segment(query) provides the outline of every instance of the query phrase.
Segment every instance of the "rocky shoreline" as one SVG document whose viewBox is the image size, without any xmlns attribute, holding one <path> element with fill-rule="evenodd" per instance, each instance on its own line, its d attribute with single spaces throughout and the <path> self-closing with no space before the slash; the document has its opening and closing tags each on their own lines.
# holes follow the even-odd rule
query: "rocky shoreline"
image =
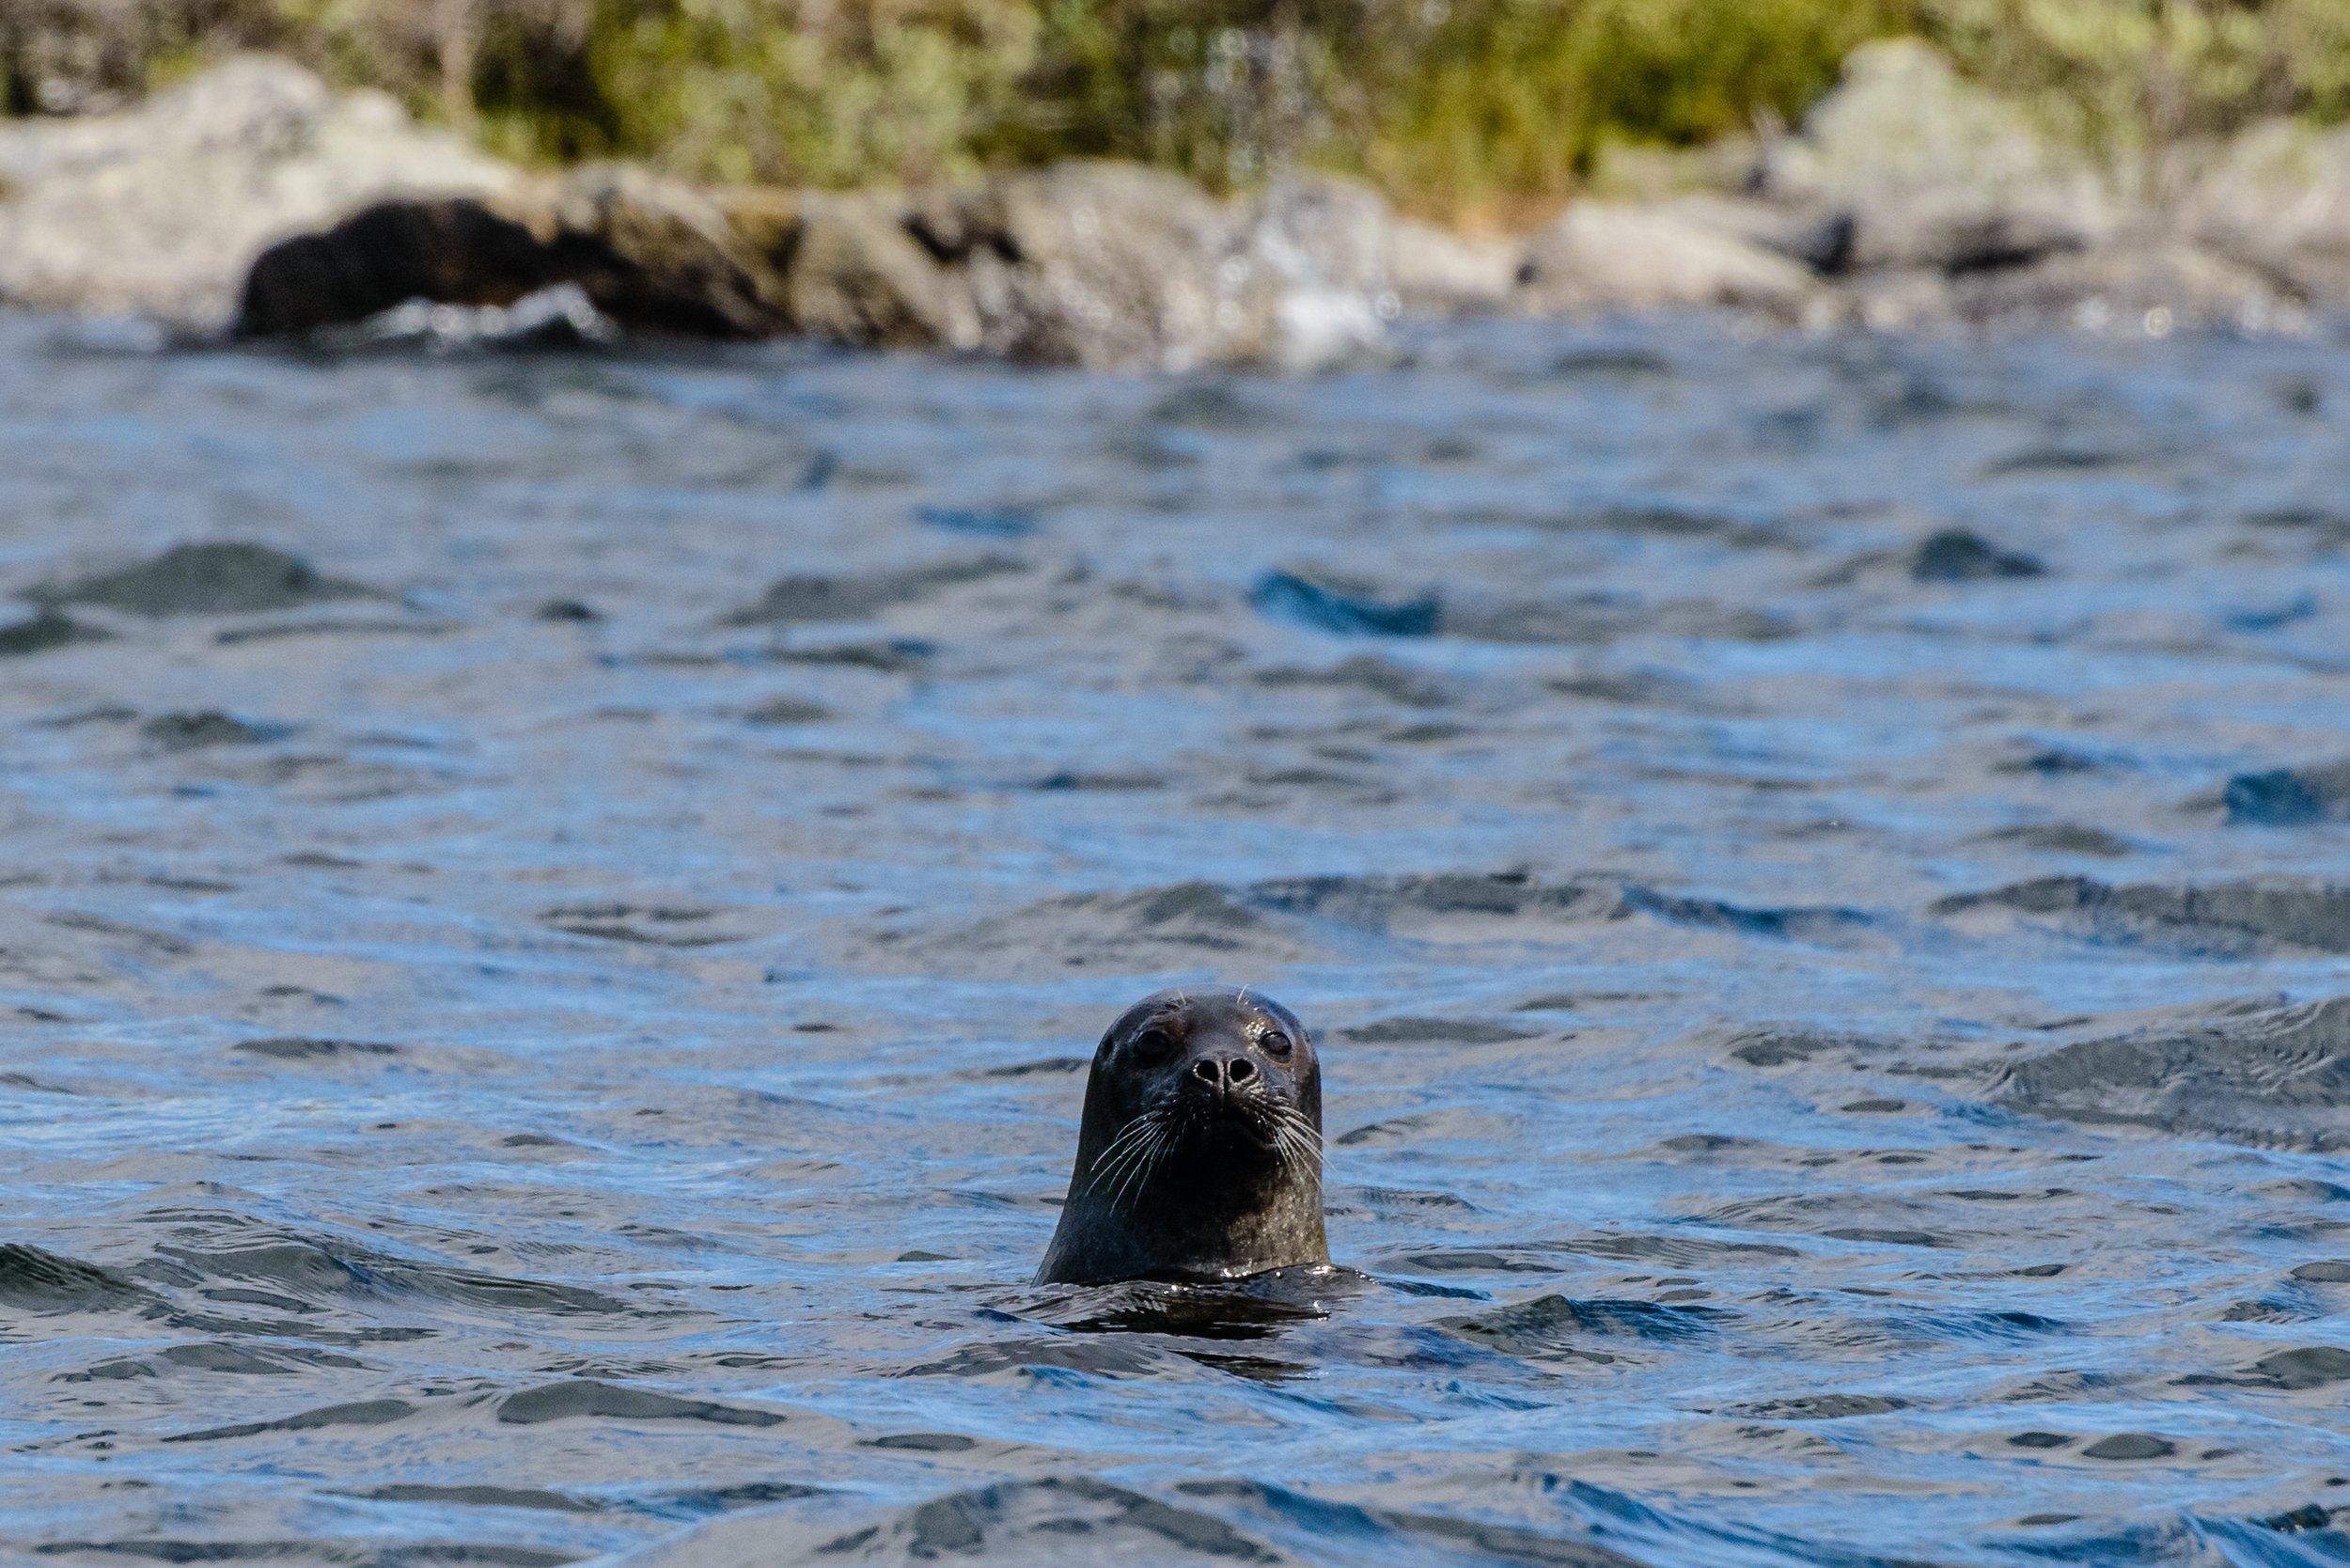
<svg viewBox="0 0 2350 1568">
<path fill-rule="evenodd" d="M 408 329 L 424 301 L 423 329 L 816 338 L 850 345 L 951 350 L 1101 368 L 1167 368 L 1230 362 L 1308 368 L 1376 349 L 1396 319 L 1474 310 L 1547 314 L 1725 307 L 1792 324 L 1925 330 L 2012 324 L 2159 335 L 2178 329 L 2297 330 L 2312 314 L 2350 307 L 2350 134 L 2269 122 L 2224 144 L 2174 150 L 2123 182 L 2040 137 L 2021 111 L 1967 85 L 1921 44 L 1867 45 L 1798 132 L 1757 146 L 1731 183 L 1639 201 L 1581 200 L 1533 235 L 1474 239 L 1400 216 L 1367 186 L 1301 172 L 1229 201 L 1143 165 L 1081 162 L 999 172 L 976 186 L 855 193 L 699 188 L 612 164 L 535 176 L 409 118 L 381 94 L 337 95 L 297 65 L 242 56 L 127 112 L 92 118 L 0 123 L 0 304 L 153 319 L 190 336 L 277 337 Z"/>
</svg>

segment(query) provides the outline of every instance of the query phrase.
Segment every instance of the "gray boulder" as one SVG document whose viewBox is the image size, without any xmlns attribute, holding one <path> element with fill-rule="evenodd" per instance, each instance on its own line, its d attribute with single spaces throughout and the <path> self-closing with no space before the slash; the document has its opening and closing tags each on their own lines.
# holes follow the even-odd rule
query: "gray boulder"
<svg viewBox="0 0 2350 1568">
<path fill-rule="evenodd" d="M 840 343 L 886 348 L 946 347 L 965 350 L 980 347 L 984 334 L 965 278 L 944 265 L 917 241 L 903 212 L 870 196 L 807 196 L 786 269 L 786 304 L 794 329 Z"/>
<path fill-rule="evenodd" d="M 2261 274 L 2213 250 L 2154 233 L 2129 234 L 2092 250 L 2056 256 L 2029 267 L 1968 274 L 1952 280 L 1952 310 L 1959 319 L 1972 322 L 2069 326 L 2078 330 L 2161 336 L 2174 330 L 2223 327 L 2261 330 L 2291 324 L 2292 310 Z"/>
<path fill-rule="evenodd" d="M 987 350 L 1024 359 L 1106 368 L 1181 368 L 1225 359 L 1256 357 L 1269 335 L 1262 299 L 1249 290 L 1247 262 L 1238 258 L 1242 227 L 1233 210 L 1175 175 L 1121 164 L 1074 162 L 998 176 L 974 196 L 962 212 L 963 257 Z"/>
<path fill-rule="evenodd" d="M 2121 214 L 2114 197 L 2086 162 L 2060 149 L 2017 106 L 1965 82 L 1940 55 L 1914 39 L 1863 44 L 1847 58 L 1841 82 L 1808 115 L 1799 136 L 1778 140 L 1764 150 L 1758 172 L 1759 192 L 1777 204 L 1850 226 L 1848 240 L 1832 271 L 1925 268 L 1952 273 L 2024 264 L 2048 255 L 2089 247 L 2110 232 Z"/>
<path fill-rule="evenodd" d="M 1378 344 L 1400 306 L 1388 274 L 1393 221 L 1384 201 L 1363 187 L 1316 176 L 1288 176 L 1259 197 L 1226 203 L 1175 175 L 1134 165 L 1073 160 L 1043 168 L 1000 173 L 975 191 L 927 193 L 914 203 L 907 224 L 935 257 L 960 274 L 968 290 L 981 348 L 1011 357 L 1100 368 L 1181 369 L 1208 363 L 1270 363 L 1297 368 L 1324 364 Z"/>
<path fill-rule="evenodd" d="M 1526 308 L 1545 311 L 1644 310 L 1694 306 L 1743 308 L 1793 320 L 1803 317 L 1819 297 L 1819 289 L 1805 267 L 1764 247 L 1665 209 L 1584 201 L 1575 203 L 1528 243 L 1518 301 Z"/>
<path fill-rule="evenodd" d="M 770 260 L 743 232 L 725 205 L 706 192 L 630 165 L 607 163 L 575 169 L 549 186 L 531 187 L 508 198 L 504 205 L 524 219 L 548 248 L 560 279 L 575 283 L 600 310 L 626 325 L 700 336 L 760 337 L 789 329 L 788 290 Z"/>
<path fill-rule="evenodd" d="M 446 134 L 415 128 L 390 98 L 369 92 L 337 98 L 312 74 L 283 59 L 237 57 L 127 112 L 82 119 L 0 123 L 0 303 L 86 312 L 137 314 L 200 330 L 217 330 L 231 320 L 248 267 L 275 240 L 321 229 L 371 202 L 412 196 L 492 197 L 519 186 L 519 172 Z"/>
<path fill-rule="evenodd" d="M 2186 238 L 2274 280 L 2299 301 L 2337 309 L 2350 307 L 2350 128 L 2316 129 L 2287 120 L 2271 120 L 2251 127 L 2223 145 L 2193 154 L 2174 212 L 2176 227 Z"/>
<path fill-rule="evenodd" d="M 1388 266 L 1391 282 L 1405 314 L 1443 314 L 1496 309 L 1509 303 L 1527 261 L 1527 244 L 1522 239 L 1466 236 L 1417 220 L 1399 218 L 1394 222 Z"/>
</svg>

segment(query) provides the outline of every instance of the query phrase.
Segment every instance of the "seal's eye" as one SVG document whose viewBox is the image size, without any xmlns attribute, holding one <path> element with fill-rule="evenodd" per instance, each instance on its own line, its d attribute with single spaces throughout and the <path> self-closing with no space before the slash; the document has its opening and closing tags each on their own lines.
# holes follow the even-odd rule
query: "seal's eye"
<svg viewBox="0 0 2350 1568">
<path fill-rule="evenodd" d="M 1277 1059 L 1287 1058 L 1292 1053 L 1293 1043 L 1285 1032 L 1276 1027 L 1267 1027 L 1258 1031 L 1255 1037 L 1256 1043 L 1270 1056 Z"/>
<path fill-rule="evenodd" d="M 1153 1064 L 1163 1061 L 1172 1053 L 1175 1043 L 1169 1035 L 1161 1029 L 1150 1028 L 1134 1038 L 1128 1049 L 1136 1061 L 1146 1064 Z"/>
</svg>

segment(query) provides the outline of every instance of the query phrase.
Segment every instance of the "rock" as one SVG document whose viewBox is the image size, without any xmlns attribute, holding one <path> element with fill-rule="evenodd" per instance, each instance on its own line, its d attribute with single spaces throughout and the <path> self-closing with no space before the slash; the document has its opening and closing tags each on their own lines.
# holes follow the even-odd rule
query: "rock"
<svg viewBox="0 0 2350 1568">
<path fill-rule="evenodd" d="M 701 193 L 631 168 L 603 165 L 493 197 L 382 202 L 321 231 L 285 240 L 259 257 L 248 279 L 238 329 L 252 334 L 301 333 L 363 320 L 412 299 L 499 309 L 549 286 L 575 287 L 599 314 L 630 328 L 749 337 L 793 332 L 870 347 L 982 349 L 1026 359 L 1104 368 L 1168 368 L 1234 360 L 1317 366 L 1375 345 L 1402 304 L 1388 278 L 1393 220 L 1374 192 L 1330 179 L 1292 177 L 1251 202 L 1226 204 L 1171 175 L 1122 164 L 1071 164 L 1002 175 L 979 190 L 923 192 L 904 205 L 866 194 Z"/>
<path fill-rule="evenodd" d="M 1824 212 L 1747 198 L 1715 196 L 1684 196 L 1650 208 L 1703 229 L 1780 255 L 1825 276 L 1839 276 L 1850 271 L 1855 227 L 1851 212 L 1834 210 Z"/>
<path fill-rule="evenodd" d="M 2034 326 L 2060 324 L 2092 331 L 2113 330 L 2158 337 L 2179 328 L 2227 326 L 2258 330 L 2290 322 L 2294 310 L 2258 273 L 2208 250 L 2154 236 L 2133 237 L 2086 252 L 2053 256 L 2030 266 L 1973 274 L 1950 279 L 1950 311 L 1964 321 Z"/>
<path fill-rule="evenodd" d="M 1915 39 L 1865 43 L 1847 57 L 1841 83 L 1807 116 L 1801 136 L 1780 140 L 1764 150 L 1757 182 L 1763 196 L 1827 221 L 1841 214 L 1851 227 L 1843 265 L 1854 270 L 1915 267 L 1955 273 L 2027 262 L 2056 252 L 2084 248 L 2105 236 L 2115 221 L 2116 203 L 2087 165 L 2039 134 L 2020 108 L 1963 81 L 1944 57 Z"/>
<path fill-rule="evenodd" d="M 981 347 L 1018 358 L 1094 368 L 1183 369 L 1208 363 L 1258 362 L 1302 368 L 1324 364 L 1375 345 L 1400 306 L 1389 277 L 1393 221 L 1383 200 L 1360 185 L 1318 176 L 1287 176 L 1258 198 L 1225 204 L 1175 175 L 1137 165 L 1076 161 L 997 175 L 977 193 L 930 195 L 918 201 L 908 225 L 938 255 L 964 270 L 979 324 Z"/>
<path fill-rule="evenodd" d="M 1248 273 L 1233 212 L 1189 182 L 1163 171 L 1110 163 L 1074 162 L 996 176 L 959 213 L 959 229 L 985 348 L 1012 357 L 1093 368 L 1182 368 L 1228 357 L 1249 357 L 1270 334 L 1247 290 Z"/>
<path fill-rule="evenodd" d="M 1528 307 L 1545 310 L 1645 310 L 1682 306 L 1723 306 L 1759 310 L 1790 320 L 1800 317 L 1817 297 L 1817 288 L 1804 267 L 1768 250 L 1662 210 L 1578 201 L 1529 243 L 1519 301 Z"/>
<path fill-rule="evenodd" d="M 682 184 L 619 165 L 589 165 L 549 183 L 517 189 L 493 201 L 467 197 L 384 202 L 367 208 L 325 230 L 279 242 L 257 258 L 245 284 L 235 330 L 245 336 L 294 335 L 361 321 L 411 300 L 499 308 L 555 286 L 572 287 L 602 316 L 634 329 L 719 337 L 763 337 L 788 329 L 791 320 L 784 281 L 717 201 Z"/>
<path fill-rule="evenodd" d="M 1393 286 L 1394 217 L 1385 199 L 1365 185 L 1329 176 L 1292 172 L 1276 180 L 1261 196 L 1243 206 L 1248 281 L 1272 295 L 1272 338 L 1259 355 L 1291 368 L 1309 368 L 1335 363 L 1379 346 L 1386 324 L 1402 313 L 1401 298 Z M 1229 259 L 1218 266 L 1221 278 L 1232 265 Z"/>
<path fill-rule="evenodd" d="M 1392 284 L 1404 312 L 1441 314 L 1500 307 L 1508 303 L 1527 259 L 1523 241 L 1467 237 L 1413 219 L 1395 220 L 1388 265 Z"/>
<path fill-rule="evenodd" d="M 2180 233 L 2211 251 L 2279 282 L 2301 302 L 2335 308 L 2350 307 L 2350 127 L 2321 131 L 2291 121 L 2276 120 L 2254 125 L 2206 156 L 2175 208 L 2175 223 Z"/>
<path fill-rule="evenodd" d="M 727 208 L 709 194 L 629 165 L 605 164 L 575 169 L 548 191 L 535 192 L 510 206 L 536 231 L 554 256 L 555 276 L 578 286 L 598 309 L 625 325 L 701 336 L 756 337 L 789 330 L 791 319 L 785 281 L 767 258 L 737 229 Z"/>
<path fill-rule="evenodd" d="M 444 133 L 417 129 L 389 98 L 369 92 L 337 99 L 316 77 L 289 61 L 249 55 L 233 59 L 128 112 L 81 120 L 0 123 L 0 301 L 36 307 L 146 315 L 201 331 L 227 324 L 250 263 L 275 240 L 324 228 L 370 202 L 402 196 L 494 196 L 518 187 L 519 172 Z"/>
<path fill-rule="evenodd" d="M 507 306 L 552 282 L 553 257 L 527 227 L 472 199 L 378 202 L 321 233 L 300 235 L 273 245 L 255 259 L 243 289 L 235 327 L 240 336 L 293 336 L 368 318 L 414 299 L 469 306 Z"/>
<path fill-rule="evenodd" d="M 809 197 L 791 250 L 785 298 L 791 321 L 798 330 L 842 343 L 885 348 L 948 347 L 966 350 L 979 347 L 983 331 L 968 286 L 923 247 L 901 214 L 870 196 Z"/>
</svg>

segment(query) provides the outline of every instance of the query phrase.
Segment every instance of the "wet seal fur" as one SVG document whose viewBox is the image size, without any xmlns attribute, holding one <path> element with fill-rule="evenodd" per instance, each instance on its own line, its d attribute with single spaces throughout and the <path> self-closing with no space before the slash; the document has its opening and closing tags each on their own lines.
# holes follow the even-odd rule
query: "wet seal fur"
<svg viewBox="0 0 2350 1568">
<path fill-rule="evenodd" d="M 1308 1030 L 1284 1006 L 1247 990 L 1164 990 L 1136 1002 L 1107 1029 L 1093 1057 L 1069 1196 L 1035 1282 L 1092 1284 L 1129 1279 L 1232 1281 L 1285 1267 L 1328 1264 L 1321 1193 L 1321 1086 L 1317 1053 Z"/>
</svg>

